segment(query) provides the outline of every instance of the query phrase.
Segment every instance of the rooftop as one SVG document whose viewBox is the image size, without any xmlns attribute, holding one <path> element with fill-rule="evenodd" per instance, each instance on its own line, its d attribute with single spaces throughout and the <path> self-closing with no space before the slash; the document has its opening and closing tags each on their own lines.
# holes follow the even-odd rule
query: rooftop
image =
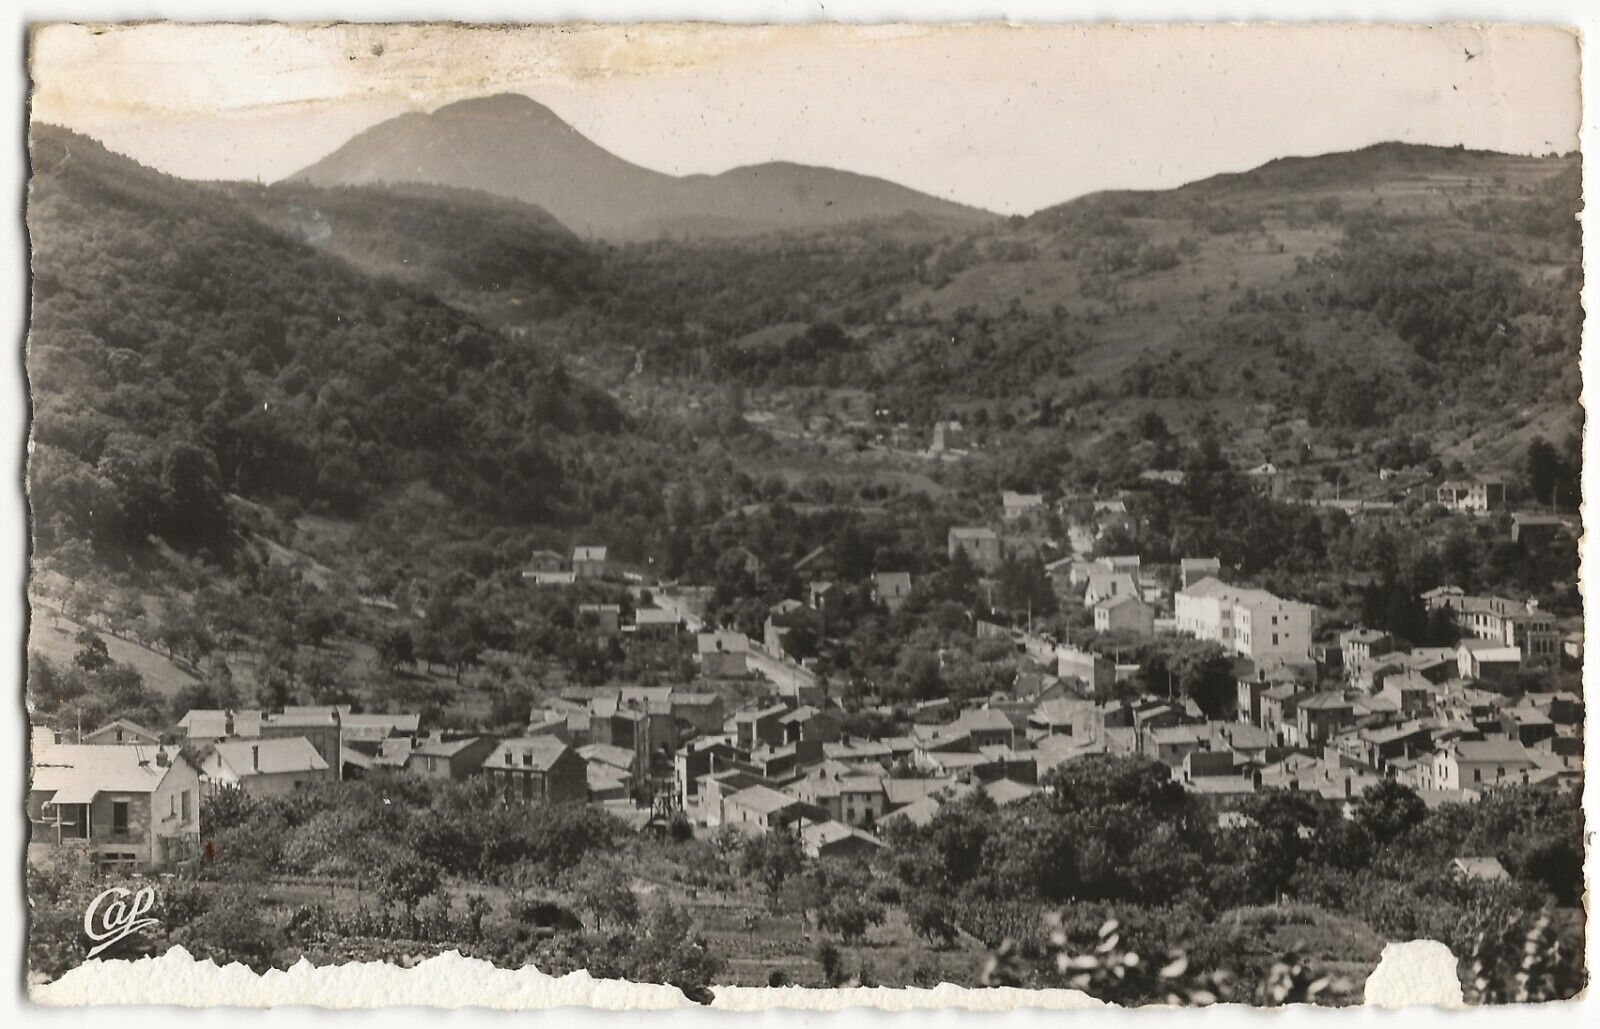
<svg viewBox="0 0 1600 1029">
<path fill-rule="evenodd" d="M 81 744 L 56 744 L 43 751 L 34 752 L 31 790 L 55 794 L 51 801 L 62 804 L 89 803 L 100 792 L 147 793 L 155 790 L 167 773 L 168 767 L 158 763 L 158 754 L 163 752 L 162 748 L 140 745 L 104 746 Z M 165 748 L 167 762 L 182 760 L 176 748 Z"/>
<path fill-rule="evenodd" d="M 566 744 L 551 736 L 506 739 L 489 755 L 484 767 L 523 768 L 544 771 L 552 767 L 569 748 Z"/>
<path fill-rule="evenodd" d="M 235 740 L 220 742 L 214 745 L 214 754 L 221 770 L 236 778 L 258 775 L 327 770 L 329 766 L 307 739 L 298 736 L 255 740 Z"/>
</svg>

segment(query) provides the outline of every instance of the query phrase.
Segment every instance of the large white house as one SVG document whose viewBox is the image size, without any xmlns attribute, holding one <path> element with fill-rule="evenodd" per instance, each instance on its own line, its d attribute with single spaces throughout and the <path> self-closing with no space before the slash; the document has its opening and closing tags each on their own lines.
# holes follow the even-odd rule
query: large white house
<svg viewBox="0 0 1600 1029">
<path fill-rule="evenodd" d="M 1304 660 L 1309 652 L 1316 615 L 1316 606 L 1280 598 L 1264 590 L 1230 586 L 1213 577 L 1207 577 L 1175 593 L 1175 622 L 1178 631 L 1218 642 L 1226 649 L 1259 662 L 1267 659 Z"/>
<path fill-rule="evenodd" d="M 1481 790 L 1489 788 L 1527 782 L 1539 765 L 1524 745 L 1515 740 L 1494 738 L 1480 741 L 1462 740 L 1441 748 L 1430 757 L 1421 769 L 1424 788 Z"/>
</svg>

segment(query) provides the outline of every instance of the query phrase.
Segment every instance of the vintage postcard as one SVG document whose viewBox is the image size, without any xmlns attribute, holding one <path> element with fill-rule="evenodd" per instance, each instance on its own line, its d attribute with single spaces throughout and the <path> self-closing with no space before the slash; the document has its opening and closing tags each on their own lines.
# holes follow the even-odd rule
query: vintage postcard
<svg viewBox="0 0 1600 1029">
<path fill-rule="evenodd" d="M 1474 1005 L 1568 1000 L 1585 987 L 1581 532 L 1579 39 L 1565 28 L 1517 26 L 58 24 L 31 28 L 26 225 L 31 248 L 28 636 L 27 983 L 37 1003 L 623 1005 L 1350 1005 L 1393 999 Z M 331 976 L 348 962 L 370 962 L 361 992 Z M 1428 957 L 1421 986 L 1390 964 Z"/>
</svg>

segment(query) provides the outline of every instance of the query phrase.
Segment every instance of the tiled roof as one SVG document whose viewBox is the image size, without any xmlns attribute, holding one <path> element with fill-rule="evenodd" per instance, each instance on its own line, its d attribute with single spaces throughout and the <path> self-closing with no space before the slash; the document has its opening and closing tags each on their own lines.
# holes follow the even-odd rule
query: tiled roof
<svg viewBox="0 0 1600 1029">
<path fill-rule="evenodd" d="M 232 740 L 216 743 L 214 752 L 223 772 L 236 779 L 258 774 L 272 774 L 305 771 L 322 771 L 328 768 L 327 762 L 303 736 L 266 739 Z"/>
<path fill-rule="evenodd" d="M 518 738 L 502 741 L 485 762 L 484 768 L 523 768 L 543 771 L 552 767 L 569 748 L 566 744 L 551 736 Z"/>
<path fill-rule="evenodd" d="M 170 769 L 158 763 L 158 755 L 164 748 L 141 745 L 108 746 L 80 744 L 55 744 L 45 750 L 34 752 L 31 791 L 57 794 L 60 803 L 89 803 L 98 792 L 145 793 L 154 791 Z M 165 748 L 167 762 L 183 760 L 176 748 Z"/>
</svg>

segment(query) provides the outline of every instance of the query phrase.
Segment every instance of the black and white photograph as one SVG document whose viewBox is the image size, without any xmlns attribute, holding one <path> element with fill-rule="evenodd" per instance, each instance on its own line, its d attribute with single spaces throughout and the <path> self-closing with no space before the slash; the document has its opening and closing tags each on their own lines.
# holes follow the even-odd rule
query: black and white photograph
<svg viewBox="0 0 1600 1029">
<path fill-rule="evenodd" d="M 425 974 L 439 962 L 651 985 L 692 1008 L 775 988 L 1064 991 L 1116 1006 L 1360 1006 L 1394 945 L 1428 940 L 1445 958 L 1436 1003 L 1472 1006 L 1570 1001 L 1586 989 L 1583 523 L 1581 46 L 1574 28 L 1516 25 L 391 23 L 36 23 L 28 29 L 26 243 L 26 610 L 24 615 L 26 987 L 39 1004 L 95 1003 L 96 977 L 142 960 L 303 972 L 368 961 Z"/>
</svg>

